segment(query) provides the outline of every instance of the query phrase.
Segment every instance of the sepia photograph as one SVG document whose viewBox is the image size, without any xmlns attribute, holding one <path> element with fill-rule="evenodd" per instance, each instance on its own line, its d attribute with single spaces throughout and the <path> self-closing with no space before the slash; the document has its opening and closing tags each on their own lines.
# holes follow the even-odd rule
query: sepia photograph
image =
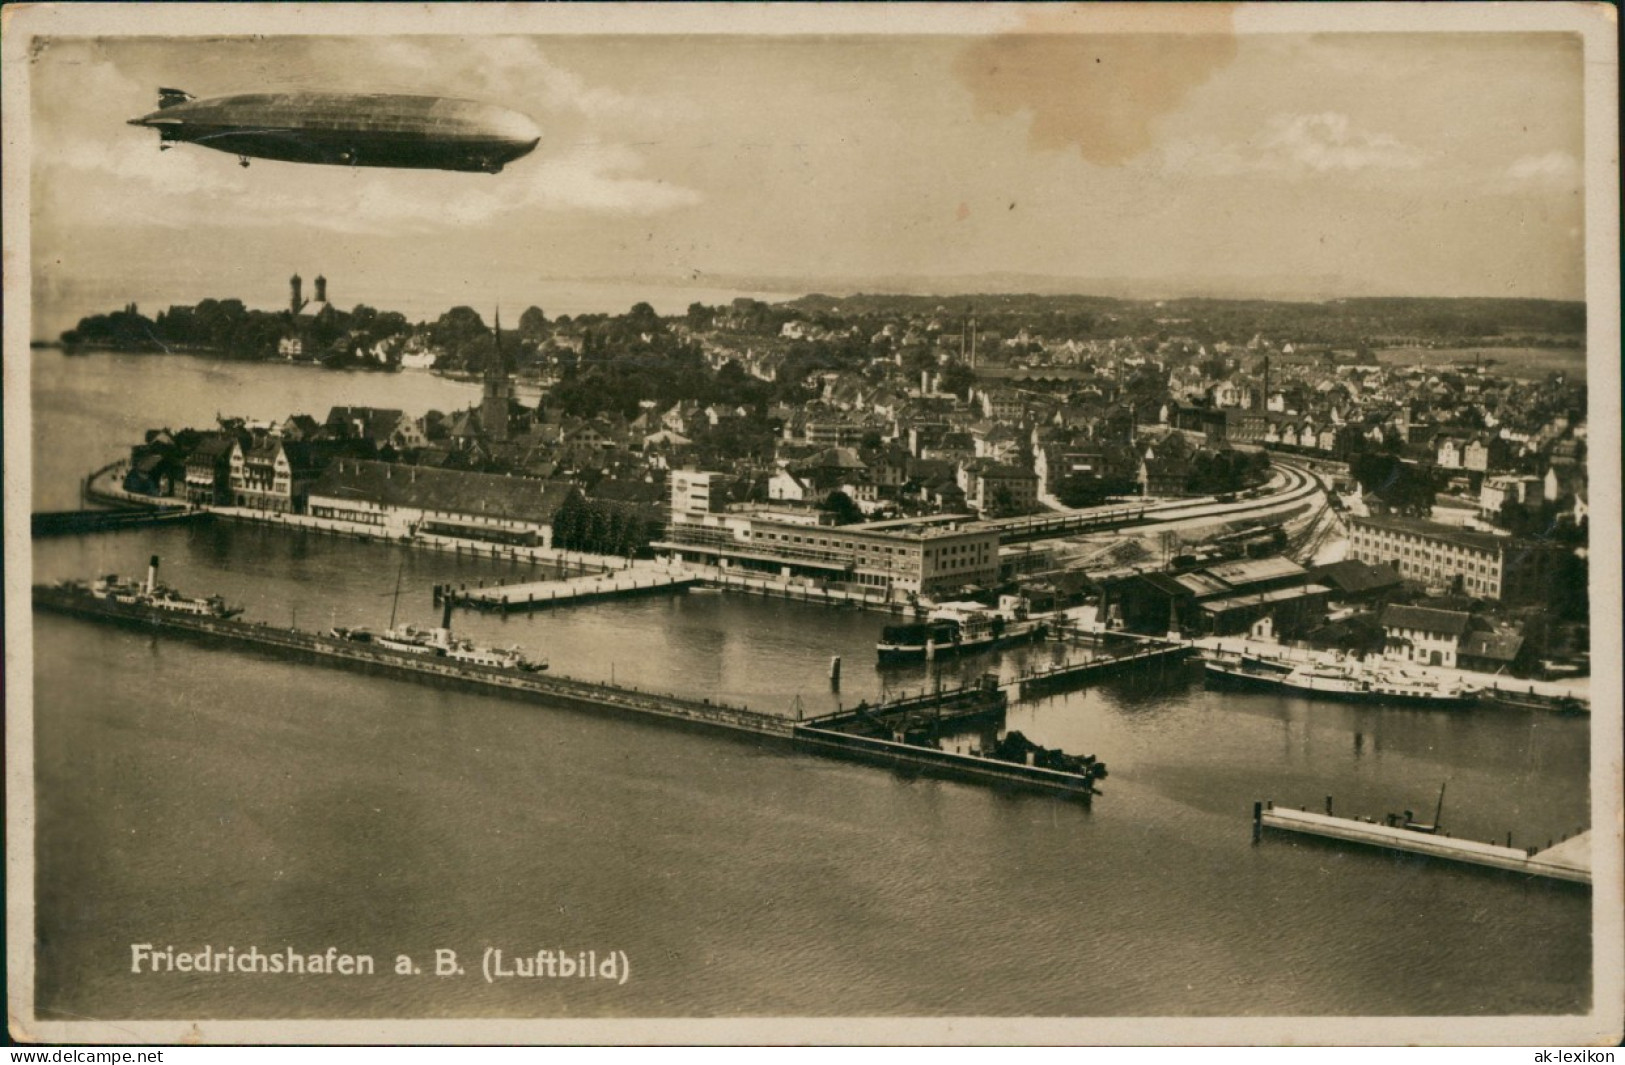
<svg viewBox="0 0 1625 1065">
<path fill-rule="evenodd" d="M 1606 4 L 190 5 L 88 3 L 7 7 L 4 36 L 7 977 L 10 1037 L 24 1043 L 888 1043 L 1617 1045 L 1625 999 L 1622 934 L 1617 9 Z"/>
</svg>

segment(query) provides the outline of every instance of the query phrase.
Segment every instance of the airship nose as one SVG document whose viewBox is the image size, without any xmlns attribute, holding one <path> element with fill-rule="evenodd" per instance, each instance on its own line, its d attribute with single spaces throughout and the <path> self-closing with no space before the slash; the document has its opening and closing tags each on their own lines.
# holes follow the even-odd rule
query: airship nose
<svg viewBox="0 0 1625 1065">
<path fill-rule="evenodd" d="M 541 132 L 533 120 L 521 113 L 509 110 L 502 110 L 493 116 L 492 125 L 493 132 L 516 147 L 523 147 L 526 152 L 536 147 L 541 138 Z"/>
</svg>

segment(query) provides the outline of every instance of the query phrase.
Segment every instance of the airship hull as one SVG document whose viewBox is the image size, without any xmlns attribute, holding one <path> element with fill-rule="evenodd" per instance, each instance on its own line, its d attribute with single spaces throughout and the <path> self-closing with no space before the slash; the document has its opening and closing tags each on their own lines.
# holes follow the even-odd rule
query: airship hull
<svg viewBox="0 0 1625 1065">
<path fill-rule="evenodd" d="M 244 157 L 333 165 L 494 172 L 534 149 L 541 135 L 529 118 L 511 110 L 479 102 L 439 97 L 380 94 L 252 94 L 196 100 L 166 90 L 167 105 L 130 123 L 157 129 L 164 144 L 191 143 Z"/>
</svg>

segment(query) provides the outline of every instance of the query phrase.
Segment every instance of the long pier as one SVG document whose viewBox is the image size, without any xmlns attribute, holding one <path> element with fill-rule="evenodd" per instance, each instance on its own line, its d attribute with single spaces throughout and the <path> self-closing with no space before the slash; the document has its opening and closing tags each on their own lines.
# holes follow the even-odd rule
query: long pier
<svg viewBox="0 0 1625 1065">
<path fill-rule="evenodd" d="M 84 510 L 31 513 L 31 535 L 35 538 L 84 534 L 145 526 L 189 523 L 207 519 L 211 516 L 205 511 L 181 507 L 161 507 L 152 509 Z"/>
<path fill-rule="evenodd" d="M 178 613 L 142 604 L 120 604 L 67 588 L 34 586 L 33 606 L 95 621 L 231 644 L 326 665 L 456 686 L 492 694 L 533 699 L 547 704 L 652 721 L 814 754 L 995 787 L 1031 791 L 1087 801 L 1094 793 L 1092 777 L 843 732 L 824 719 L 804 721 L 698 698 L 452 660 L 254 622 Z M 993 687 L 943 693 L 951 705 L 1004 706 L 1005 695 Z M 874 709 L 883 721 L 897 714 L 928 712 L 927 703 L 936 693 L 899 701 L 901 711 L 884 702 Z"/>
<path fill-rule="evenodd" d="M 472 589 L 458 590 L 437 585 L 434 599 L 449 598 L 454 606 L 503 613 L 534 610 L 642 595 L 682 592 L 702 582 L 697 575 L 629 569 L 620 572 L 589 575 L 559 580 L 494 585 Z"/>
<path fill-rule="evenodd" d="M 1277 807 L 1269 801 L 1254 804 L 1254 841 L 1260 838 L 1264 829 L 1300 834 L 1433 858 L 1588 885 L 1592 884 L 1589 830 L 1543 849 L 1510 847 L 1494 843 L 1457 838 L 1437 833 L 1308 811 Z"/>
</svg>

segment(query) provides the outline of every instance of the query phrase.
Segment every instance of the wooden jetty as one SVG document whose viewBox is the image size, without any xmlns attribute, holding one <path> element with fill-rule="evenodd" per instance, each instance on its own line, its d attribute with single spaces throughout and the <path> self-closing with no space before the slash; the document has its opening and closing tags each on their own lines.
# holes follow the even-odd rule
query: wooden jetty
<svg viewBox="0 0 1625 1065">
<path fill-rule="evenodd" d="M 1097 654 L 1077 661 L 1065 663 L 1019 676 L 1009 684 L 1016 701 L 1074 689 L 1108 676 L 1133 670 L 1160 668 L 1181 663 L 1194 652 L 1194 647 L 1186 644 L 1138 643 L 1120 651 Z"/>
<path fill-rule="evenodd" d="M 559 580 L 494 585 L 470 589 L 436 586 L 435 601 L 448 598 L 454 606 L 501 613 L 536 610 L 639 595 L 678 593 L 702 582 L 699 577 L 685 572 L 667 573 L 633 568 L 619 572 L 587 575 Z"/>
<path fill-rule="evenodd" d="M 1401 852 L 1587 885 L 1591 885 L 1590 834 L 1589 830 L 1544 849 L 1515 847 L 1452 837 L 1436 832 L 1436 824 L 1419 829 L 1355 819 L 1335 817 L 1330 814 L 1278 807 L 1270 802 L 1254 803 L 1254 837 L 1257 842 L 1264 829 L 1293 833 Z"/>
</svg>

